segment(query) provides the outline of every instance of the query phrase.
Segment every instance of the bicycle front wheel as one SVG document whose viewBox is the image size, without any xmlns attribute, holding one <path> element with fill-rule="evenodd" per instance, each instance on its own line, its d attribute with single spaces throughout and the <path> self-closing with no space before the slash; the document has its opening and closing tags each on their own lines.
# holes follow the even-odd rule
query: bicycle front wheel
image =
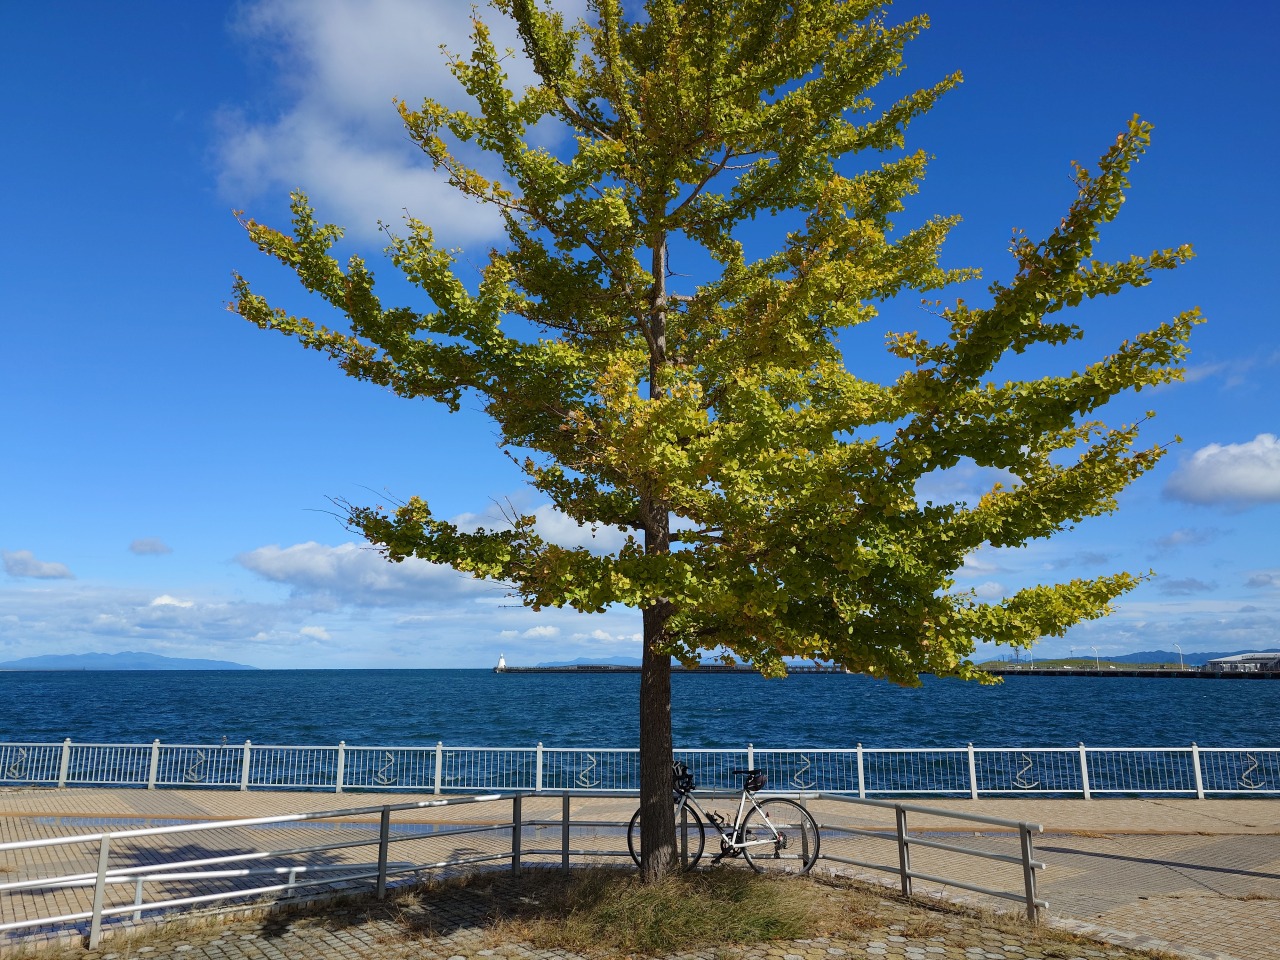
<svg viewBox="0 0 1280 960">
<path fill-rule="evenodd" d="M 677 805 L 675 809 L 675 821 L 677 857 L 683 870 L 691 870 L 701 857 L 705 844 L 705 825 L 695 809 L 687 805 Z M 638 808 L 630 822 L 627 833 L 627 841 L 630 855 L 638 867 L 641 863 L 641 844 L 640 811 Z"/>
<path fill-rule="evenodd" d="M 748 863 L 758 872 L 782 872 L 803 875 L 809 872 L 819 853 L 820 837 L 816 821 L 808 811 L 793 801 L 780 798 L 760 800 L 745 818 L 743 832 L 743 853 Z"/>
</svg>

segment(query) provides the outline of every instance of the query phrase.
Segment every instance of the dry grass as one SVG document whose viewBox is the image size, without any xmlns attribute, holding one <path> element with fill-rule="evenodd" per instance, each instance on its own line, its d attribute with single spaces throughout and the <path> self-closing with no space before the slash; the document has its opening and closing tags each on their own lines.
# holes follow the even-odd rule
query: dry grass
<svg viewBox="0 0 1280 960">
<path fill-rule="evenodd" d="M 634 872 L 597 869 L 570 873 L 533 873 L 512 885 L 512 880 L 480 875 L 466 885 L 470 896 L 491 898 L 496 905 L 486 938 L 494 943 L 521 941 L 538 948 L 607 955 L 657 955 L 726 945 L 827 936 L 851 936 L 874 925 L 874 897 L 798 878 L 760 876 L 744 870 L 720 870 L 676 876 L 657 883 L 642 884 Z M 422 916 L 400 902 L 404 925 L 421 932 Z"/>
</svg>

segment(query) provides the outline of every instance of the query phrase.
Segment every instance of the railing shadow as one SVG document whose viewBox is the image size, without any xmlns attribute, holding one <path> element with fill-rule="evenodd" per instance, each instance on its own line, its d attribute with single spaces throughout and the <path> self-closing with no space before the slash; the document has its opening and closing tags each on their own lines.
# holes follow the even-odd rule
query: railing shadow
<svg viewBox="0 0 1280 960">
<path fill-rule="evenodd" d="M 1094 860 L 1104 860 L 1165 867 L 1173 870 L 1206 873 L 1212 873 L 1256 879 L 1271 880 L 1280 880 L 1280 874 L 1228 866 L 1216 866 L 1209 864 L 1154 857 L 1142 857 L 1130 855 L 1087 850 L 1075 847 L 1047 845 L 1042 843 L 1037 846 L 1037 850 L 1043 853 L 1054 853 Z"/>
</svg>

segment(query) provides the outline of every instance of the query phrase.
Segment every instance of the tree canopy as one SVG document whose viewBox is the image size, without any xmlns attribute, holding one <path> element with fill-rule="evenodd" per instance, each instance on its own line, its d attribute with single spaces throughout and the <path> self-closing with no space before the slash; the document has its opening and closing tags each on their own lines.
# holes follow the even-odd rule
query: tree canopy
<svg viewBox="0 0 1280 960">
<path fill-rule="evenodd" d="M 988 306 L 938 306 L 940 337 L 891 328 L 885 346 L 906 370 L 888 383 L 855 372 L 842 348 L 841 333 L 879 319 L 879 306 L 909 292 L 932 293 L 975 274 L 940 266 L 940 249 L 955 216 L 898 224 L 929 158 L 906 149 L 907 126 L 961 80 L 957 74 L 879 107 L 870 96 L 879 81 L 902 71 L 904 46 L 928 25 L 923 15 L 892 23 L 885 3 L 651 0 L 630 20 L 617 0 L 592 0 L 589 20 L 573 23 L 530 0 L 496 0 L 497 12 L 514 18 L 537 83 L 513 92 L 486 23 L 476 17 L 470 57 L 451 56 L 453 72 L 476 105 L 472 111 L 398 103 L 408 133 L 455 190 L 500 209 L 507 238 L 471 284 L 426 223 L 411 217 L 389 243 L 390 260 L 425 296 L 414 306 L 385 306 L 365 260 L 331 255 L 342 230 L 320 223 L 303 193 L 294 194 L 291 232 L 245 220 L 250 237 L 346 318 L 340 330 L 273 306 L 237 276 L 234 308 L 248 320 L 331 356 L 348 375 L 457 410 L 464 397 L 476 397 L 533 486 L 576 522 L 626 530 L 624 547 L 607 555 L 544 540 L 533 516 L 516 516 L 502 529 L 459 529 L 415 496 L 396 510 L 352 506 L 349 521 L 392 560 L 416 557 L 509 584 L 528 606 L 600 611 L 618 604 L 643 610 L 645 659 L 641 698 L 642 773 L 647 873 L 668 868 L 670 785 L 669 660 L 725 649 L 776 675 L 788 656 L 832 660 L 854 670 L 910 684 L 922 673 L 978 677 L 969 659 L 979 640 L 1022 647 L 1105 612 L 1138 579 L 1128 573 L 1031 587 L 992 603 L 956 586 L 955 573 L 979 547 L 1021 545 L 1116 508 L 1116 495 L 1160 458 L 1164 447 L 1138 445 L 1138 423 L 1103 424 L 1097 412 L 1118 394 L 1180 378 L 1194 309 L 1115 345 L 1108 354 L 1069 374 L 1003 381 L 994 369 L 1007 354 L 1066 344 L 1084 335 L 1063 310 L 1146 282 L 1192 255 L 1186 246 L 1110 262 L 1093 258 L 1100 227 L 1119 213 L 1131 168 L 1148 145 L 1150 126 L 1134 118 L 1092 170 L 1074 169 L 1079 194 L 1056 229 L 1041 241 L 1015 235 L 1012 278 L 989 285 Z M 967 461 L 1006 475 L 975 503 L 922 501 L 917 484 Z M 747 234 L 776 224 L 776 244 L 759 253 Z M 478 147 L 501 171 L 464 160 Z M 562 138 L 545 147 L 548 123 Z"/>
</svg>

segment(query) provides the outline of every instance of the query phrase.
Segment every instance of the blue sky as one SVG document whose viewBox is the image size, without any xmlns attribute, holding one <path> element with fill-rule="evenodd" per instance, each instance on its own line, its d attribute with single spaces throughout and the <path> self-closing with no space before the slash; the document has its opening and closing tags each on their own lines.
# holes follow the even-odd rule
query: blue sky
<svg viewBox="0 0 1280 960">
<path fill-rule="evenodd" d="M 456 416 L 346 379 L 320 357 L 256 330 L 226 311 L 233 269 L 247 273 L 261 292 L 304 310 L 294 284 L 251 248 L 230 211 L 284 225 L 289 188 L 307 189 L 323 218 L 348 226 L 347 248 L 378 256 L 377 219 L 396 222 L 406 208 L 479 260 L 494 238 L 494 219 L 451 198 L 405 139 L 390 99 L 457 98 L 436 47 L 466 48 L 467 5 L 419 0 L 252 0 L 243 4 L 61 1 L 10 10 L 3 75 L 4 185 L 0 373 L 4 462 L 0 474 L 0 661 L 39 654 L 129 650 L 228 659 L 265 667 L 456 667 L 598 655 L 638 655 L 639 615 L 624 609 L 593 617 L 526 610 L 495 587 L 421 564 L 389 565 L 350 536 L 330 513 L 330 496 L 368 503 L 420 493 L 442 517 L 488 514 L 505 498 L 545 519 L 554 536 L 571 541 L 580 534 L 527 490 L 496 448 L 494 426 L 470 410 Z M 925 9 L 934 28 L 910 49 L 903 85 L 922 86 L 957 68 L 967 80 L 914 128 L 908 141 L 937 157 L 903 224 L 940 212 L 964 216 L 946 250 L 948 264 L 982 267 L 987 281 L 1008 277 L 1011 228 L 1039 236 L 1056 224 L 1072 198 L 1069 161 L 1093 162 L 1135 112 L 1155 124 L 1153 148 L 1134 172 L 1130 201 L 1098 251 L 1114 259 L 1190 241 L 1198 256 L 1188 267 L 1081 315 L 1093 355 L 1196 304 L 1210 320 L 1196 331 L 1188 381 L 1115 406 L 1113 423 L 1156 409 L 1146 442 L 1185 441 L 1123 496 L 1121 512 L 1020 551 L 980 551 L 959 579 L 990 598 L 1032 582 L 1125 569 L 1158 574 L 1124 600 L 1116 615 L 1041 644 L 1038 656 L 1181 647 L 1183 651 L 1280 648 L 1280 345 L 1272 290 L 1277 272 L 1277 67 L 1271 46 L 1280 18 L 1272 4 L 1044 3 L 937 0 L 897 5 L 894 17 Z M 886 306 L 883 327 L 862 333 L 874 356 L 885 330 L 928 325 L 914 299 Z M 952 496 L 974 496 L 992 477 L 960 469 L 936 484 Z M 983 283 L 957 292 L 981 303 Z"/>
</svg>

